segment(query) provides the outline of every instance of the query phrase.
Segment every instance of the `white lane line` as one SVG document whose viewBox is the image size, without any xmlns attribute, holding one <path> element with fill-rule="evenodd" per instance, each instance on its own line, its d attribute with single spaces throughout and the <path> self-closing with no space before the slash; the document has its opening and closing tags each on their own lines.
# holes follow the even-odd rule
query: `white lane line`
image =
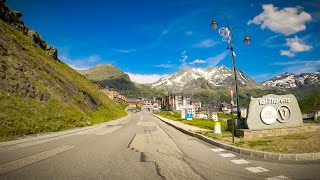
<svg viewBox="0 0 320 180">
<path fill-rule="evenodd" d="M 291 178 L 281 175 L 282 176 L 270 177 L 271 178 L 266 178 L 266 180 L 290 180 Z"/>
<path fill-rule="evenodd" d="M 50 141 L 56 140 L 62 138 L 66 136 L 60 136 L 58 137 L 57 137 L 46 139 L 34 141 L 22 143 L 15 145 L 7 147 L 0 147 L 0 152 L 3 151 L 10 151 L 23 148 L 27 147 L 41 144 L 46 143 Z"/>
<path fill-rule="evenodd" d="M 237 156 L 231 153 L 226 153 L 224 154 L 219 154 L 220 156 L 228 158 L 230 157 L 234 157 Z"/>
<path fill-rule="evenodd" d="M 214 152 L 221 152 L 225 151 L 225 150 L 221 148 L 217 148 L 215 149 L 210 149 Z"/>
<path fill-rule="evenodd" d="M 240 160 L 232 160 L 230 161 L 234 163 L 235 164 L 239 164 L 237 165 L 242 164 L 247 164 L 251 163 L 243 159 L 238 159 Z"/>
<path fill-rule="evenodd" d="M 102 127 L 86 131 L 84 131 L 77 134 L 86 135 L 103 135 L 115 132 L 117 130 L 123 127 L 124 126 L 109 126 L 105 127 Z"/>
<path fill-rule="evenodd" d="M 43 160 L 54 156 L 59 154 L 65 151 L 67 151 L 75 147 L 76 146 L 62 146 L 52 149 L 36 154 L 29 156 L 13 161 L 5 163 L 0 165 L 0 175 L 3 174 L 13 171 L 26 166 Z"/>
<path fill-rule="evenodd" d="M 247 167 L 249 168 L 244 168 L 252 172 L 253 173 L 257 173 L 269 171 L 270 170 L 260 167 Z"/>
</svg>

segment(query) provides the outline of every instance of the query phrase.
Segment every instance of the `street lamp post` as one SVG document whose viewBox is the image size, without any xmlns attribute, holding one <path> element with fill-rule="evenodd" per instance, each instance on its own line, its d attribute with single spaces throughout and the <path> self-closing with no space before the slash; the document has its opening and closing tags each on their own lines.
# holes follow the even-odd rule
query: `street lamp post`
<svg viewBox="0 0 320 180">
<path fill-rule="evenodd" d="M 239 119 L 240 121 L 241 115 L 239 103 L 238 83 L 237 76 L 236 66 L 235 59 L 234 45 L 233 30 L 237 28 L 242 29 L 245 34 L 245 36 L 244 41 L 247 46 L 249 46 L 251 41 L 250 37 L 247 34 L 245 29 L 239 26 L 235 26 L 231 29 L 230 30 L 228 19 L 226 15 L 222 13 L 217 13 L 215 14 L 223 15 L 225 18 L 227 24 L 227 28 L 223 27 L 219 29 L 219 34 L 223 37 L 222 40 L 228 42 L 229 44 L 230 45 L 226 48 L 230 50 L 232 57 L 233 68 L 234 74 L 235 84 L 236 94 L 237 114 L 237 119 Z M 232 140 L 234 144 L 235 124 L 234 120 L 234 118 L 232 121 Z M 211 24 L 212 29 L 215 30 L 217 29 L 218 25 L 219 24 L 215 21 L 212 21 Z"/>
<path fill-rule="evenodd" d="M 169 92 L 168 87 L 166 87 L 167 89 L 167 114 L 169 110 Z"/>
</svg>

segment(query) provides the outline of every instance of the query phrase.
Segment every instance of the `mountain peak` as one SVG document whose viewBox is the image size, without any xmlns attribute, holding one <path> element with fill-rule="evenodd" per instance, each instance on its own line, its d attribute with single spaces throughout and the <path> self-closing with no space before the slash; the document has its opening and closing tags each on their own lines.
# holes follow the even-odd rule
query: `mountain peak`
<svg viewBox="0 0 320 180">
<path fill-rule="evenodd" d="M 296 88 L 302 88 L 307 87 L 320 85 L 320 75 L 319 70 L 318 72 L 312 73 L 303 73 L 299 75 L 296 75 L 292 73 L 286 72 L 273 78 L 262 83 L 263 86 L 272 87 L 277 87 L 285 89 Z"/>
<path fill-rule="evenodd" d="M 115 67 L 111 64 L 97 64 L 96 67 L 105 67 L 103 66 L 111 67 Z"/>
<path fill-rule="evenodd" d="M 150 86 L 158 88 L 156 87 L 162 88 L 166 86 L 176 90 L 176 91 L 180 91 L 186 88 L 198 89 L 202 89 L 204 83 L 195 83 L 195 81 L 206 81 L 209 85 L 205 87 L 226 86 L 230 86 L 234 84 L 233 74 L 232 70 L 223 65 L 218 67 L 214 66 L 211 66 L 207 68 L 196 68 L 186 67 L 177 72 L 162 78 Z M 259 88 L 260 85 L 242 73 L 240 73 L 239 77 L 240 86 L 251 88 Z M 198 84 L 203 84 L 197 88 L 196 85 Z"/>
<path fill-rule="evenodd" d="M 285 72 L 285 73 L 282 74 L 286 76 L 294 75 L 294 74 L 289 72 Z"/>
</svg>

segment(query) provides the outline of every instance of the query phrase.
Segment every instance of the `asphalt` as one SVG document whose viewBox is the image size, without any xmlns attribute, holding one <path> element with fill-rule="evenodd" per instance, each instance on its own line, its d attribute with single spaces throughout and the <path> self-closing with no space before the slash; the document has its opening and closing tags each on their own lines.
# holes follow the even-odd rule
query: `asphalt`
<svg viewBox="0 0 320 180">
<path fill-rule="evenodd" d="M 320 152 L 306 153 L 292 153 L 288 154 L 280 153 L 276 153 L 264 151 L 257 151 L 259 150 L 241 148 L 236 146 L 224 143 L 217 140 L 215 140 L 199 133 L 197 133 L 199 130 L 204 131 L 211 131 L 207 129 L 202 129 L 194 126 L 188 125 L 184 123 L 178 121 L 174 121 L 155 114 L 154 115 L 154 116 L 171 126 L 186 134 L 197 138 L 215 146 L 221 147 L 221 148 L 241 154 L 248 156 L 256 157 L 266 159 L 278 160 L 287 161 L 312 161 L 312 160 L 320 162 Z"/>
<path fill-rule="evenodd" d="M 94 127 L 54 134 L 50 136 L 42 136 L 4 143 L 0 143 L 0 179 L 265 179 L 269 178 L 274 179 L 288 178 L 293 179 L 320 179 L 320 165 L 319 161 L 293 162 L 266 160 L 250 157 L 227 151 L 180 132 L 147 112 L 139 112 L 122 119 L 99 125 Z"/>
</svg>

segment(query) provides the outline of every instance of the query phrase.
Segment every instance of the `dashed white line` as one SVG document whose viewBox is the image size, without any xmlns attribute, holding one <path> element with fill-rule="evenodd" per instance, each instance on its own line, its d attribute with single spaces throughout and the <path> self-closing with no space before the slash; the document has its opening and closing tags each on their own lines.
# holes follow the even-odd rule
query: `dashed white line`
<svg viewBox="0 0 320 180">
<path fill-rule="evenodd" d="M 102 127 L 93 129 L 86 131 L 84 131 L 77 134 L 86 135 L 103 135 L 112 133 L 123 127 L 124 126 L 108 126 L 106 127 Z"/>
<path fill-rule="evenodd" d="M 234 157 L 237 156 L 231 153 L 226 153 L 224 154 L 219 154 L 220 156 L 228 158 L 230 157 Z"/>
<path fill-rule="evenodd" d="M 270 177 L 271 178 L 266 178 L 266 180 L 290 180 L 291 178 L 281 175 L 282 176 Z"/>
<path fill-rule="evenodd" d="M 231 160 L 231 162 L 233 162 L 235 164 L 247 164 L 251 163 L 243 159 L 238 159 L 240 160 Z"/>
<path fill-rule="evenodd" d="M 247 167 L 249 168 L 244 168 L 252 172 L 253 173 L 257 173 L 269 171 L 269 170 L 262 167 Z"/>
<path fill-rule="evenodd" d="M 217 148 L 215 149 L 210 149 L 214 152 L 221 152 L 225 151 L 225 150 L 221 148 Z"/>
<path fill-rule="evenodd" d="M 0 165 L 0 174 L 4 174 L 18 169 L 26 166 L 43 160 L 59 154 L 65 151 L 67 151 L 75 147 L 76 146 L 62 146 L 52 149 L 36 154 L 26 157 L 13 161 L 6 163 Z"/>
</svg>

